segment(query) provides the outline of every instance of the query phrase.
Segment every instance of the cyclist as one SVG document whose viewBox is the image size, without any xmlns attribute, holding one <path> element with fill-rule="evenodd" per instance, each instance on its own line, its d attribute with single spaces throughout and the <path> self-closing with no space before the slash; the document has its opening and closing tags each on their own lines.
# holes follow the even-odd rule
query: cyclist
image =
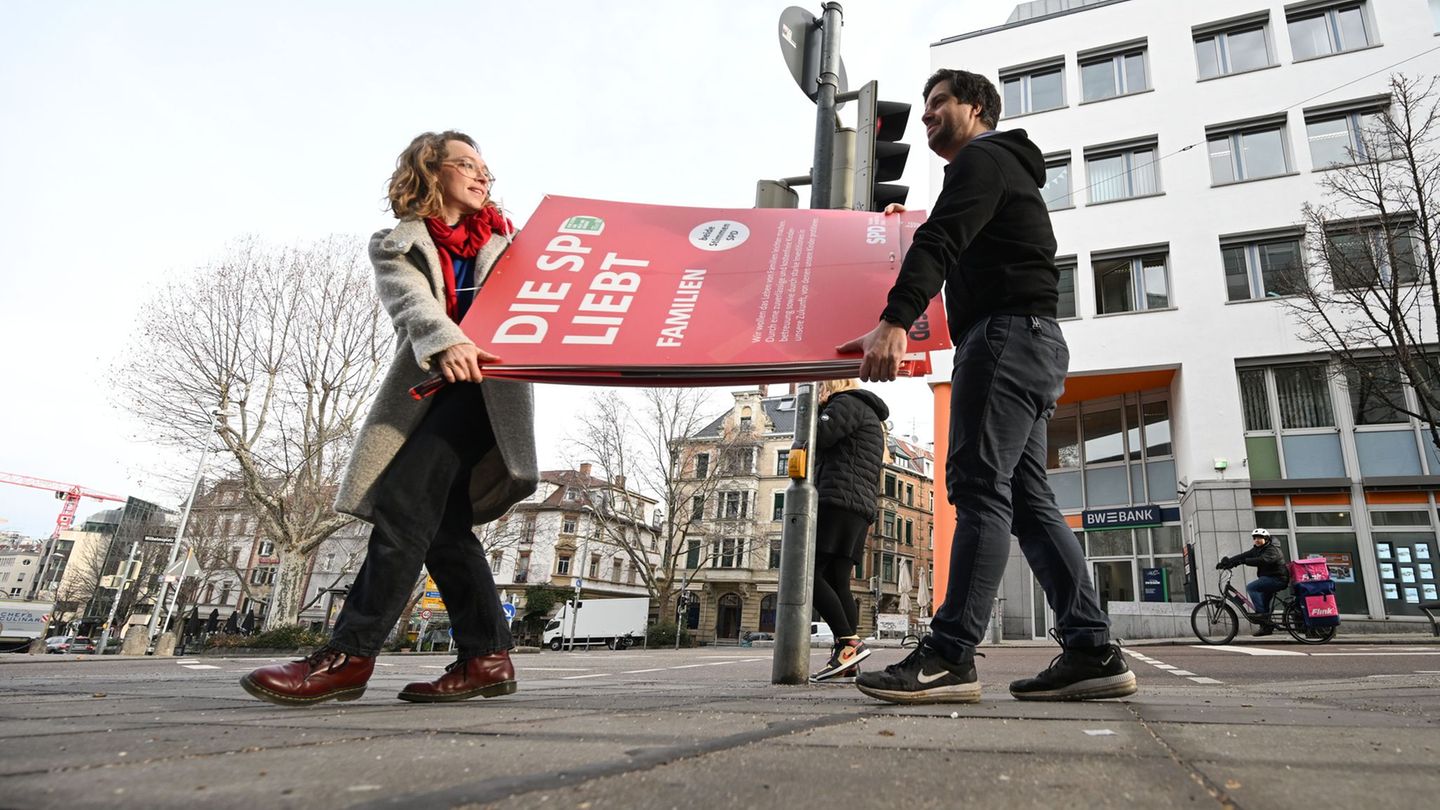
<svg viewBox="0 0 1440 810">
<path fill-rule="evenodd" d="M 1265 636 L 1274 632 L 1274 625 L 1270 618 L 1271 595 L 1288 587 L 1289 577 L 1285 565 L 1284 554 L 1265 528 L 1256 528 L 1252 533 L 1252 548 L 1242 554 L 1223 558 L 1217 565 L 1217 570 L 1226 570 L 1242 565 L 1257 566 L 1257 578 L 1248 583 L 1246 588 L 1256 612 L 1259 628 L 1253 635 Z"/>
</svg>

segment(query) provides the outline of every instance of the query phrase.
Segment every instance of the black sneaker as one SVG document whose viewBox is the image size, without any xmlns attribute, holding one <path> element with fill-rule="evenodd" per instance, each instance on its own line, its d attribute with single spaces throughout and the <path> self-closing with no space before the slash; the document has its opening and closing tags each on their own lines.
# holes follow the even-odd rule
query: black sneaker
<svg viewBox="0 0 1440 810">
<path fill-rule="evenodd" d="M 809 678 L 813 682 L 822 682 L 842 677 L 841 673 L 848 673 L 848 677 L 854 677 L 857 671 L 856 665 L 871 654 L 871 650 L 859 639 L 846 639 L 835 644 L 827 664 Z"/>
<path fill-rule="evenodd" d="M 1033 678 L 1017 680 L 1010 684 L 1010 692 L 1015 699 L 1045 701 L 1072 701 L 1124 697 L 1137 691 L 1134 674 L 1130 670 L 1118 645 L 1110 644 L 1093 648 L 1068 647 L 1061 641 L 1062 653 L 1054 658 L 1048 668 Z"/>
<path fill-rule="evenodd" d="M 949 662 L 925 639 L 903 660 L 880 671 L 863 672 L 856 679 L 856 687 L 868 696 L 895 703 L 975 703 L 980 701 L 981 692 L 972 657 L 962 662 Z"/>
<path fill-rule="evenodd" d="M 1275 629 L 1274 624 L 1261 624 L 1253 634 L 1254 637 L 1261 637 L 1270 635 L 1274 633 Z"/>
</svg>

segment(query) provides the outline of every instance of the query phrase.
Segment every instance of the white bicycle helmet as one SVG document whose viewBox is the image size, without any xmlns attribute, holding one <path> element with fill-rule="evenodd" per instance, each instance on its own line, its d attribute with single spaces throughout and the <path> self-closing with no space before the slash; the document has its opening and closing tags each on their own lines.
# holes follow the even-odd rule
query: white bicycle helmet
<svg viewBox="0 0 1440 810">
<path fill-rule="evenodd" d="M 1256 537 L 1264 538 L 1268 541 L 1271 537 L 1270 533 L 1265 528 L 1257 528 L 1253 530 L 1251 535 L 1252 539 Z"/>
</svg>

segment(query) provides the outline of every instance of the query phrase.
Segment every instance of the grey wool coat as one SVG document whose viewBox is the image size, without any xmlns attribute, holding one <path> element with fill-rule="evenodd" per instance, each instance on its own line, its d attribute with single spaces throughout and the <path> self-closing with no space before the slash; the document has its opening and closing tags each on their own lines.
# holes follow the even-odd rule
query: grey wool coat
<svg viewBox="0 0 1440 810">
<path fill-rule="evenodd" d="M 368 251 L 375 269 L 377 292 L 394 325 L 398 350 L 356 441 L 337 496 L 335 510 L 372 522 L 379 479 L 428 409 L 430 400 L 414 401 L 408 390 L 433 375 L 432 360 L 438 352 L 469 339 L 445 313 L 444 281 L 439 254 L 423 221 L 408 219 L 372 235 Z M 535 447 L 532 385 L 486 378 L 481 382 L 488 415 L 497 444 L 471 472 L 470 490 L 477 524 L 495 520 L 512 505 L 534 492 L 539 482 Z M 483 281 L 509 242 L 497 232 L 476 256 L 476 279 Z"/>
</svg>

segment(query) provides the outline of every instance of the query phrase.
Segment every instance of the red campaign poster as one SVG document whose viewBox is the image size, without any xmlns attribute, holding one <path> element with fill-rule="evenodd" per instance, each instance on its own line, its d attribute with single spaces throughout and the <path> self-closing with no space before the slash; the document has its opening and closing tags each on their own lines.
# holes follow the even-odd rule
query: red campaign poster
<svg viewBox="0 0 1440 810">
<path fill-rule="evenodd" d="M 662 206 L 547 196 L 487 279 L 461 326 L 475 343 L 503 358 L 486 371 L 500 377 L 521 369 L 569 369 L 596 378 L 648 368 L 719 372 L 733 366 L 812 366 L 844 360 L 833 347 L 873 329 L 898 270 L 903 248 L 924 214 L 889 216 L 867 212 L 799 209 L 716 209 Z M 916 354 L 950 347 L 939 296 L 911 330 L 909 350 Z"/>
</svg>

